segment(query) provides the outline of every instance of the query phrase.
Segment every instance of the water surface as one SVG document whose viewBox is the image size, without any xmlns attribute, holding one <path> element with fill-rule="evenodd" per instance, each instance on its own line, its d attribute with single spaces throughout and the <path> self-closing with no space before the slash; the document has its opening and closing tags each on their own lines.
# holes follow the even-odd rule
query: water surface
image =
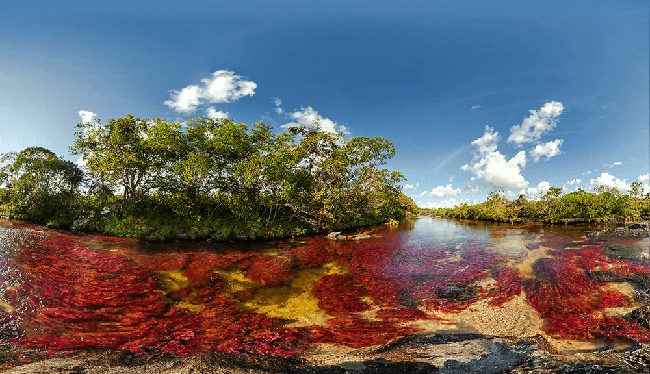
<svg viewBox="0 0 650 374">
<path fill-rule="evenodd" d="M 633 311 L 641 307 L 648 297 L 648 239 L 621 239 L 592 243 L 582 235 L 594 227 L 521 225 L 419 218 L 371 229 L 372 240 L 333 242 L 318 236 L 262 243 L 157 243 L 92 235 L 76 235 L 13 221 L 0 220 L 0 339 L 6 345 L 53 354 L 102 348 L 123 349 L 139 354 L 165 353 L 183 355 L 212 351 L 293 357 L 316 345 L 358 348 L 382 345 L 411 334 L 480 334 L 493 337 L 515 338 L 542 337 L 554 351 L 568 355 L 615 346 L 623 348 L 649 340 L 649 328 L 633 318 Z"/>
</svg>

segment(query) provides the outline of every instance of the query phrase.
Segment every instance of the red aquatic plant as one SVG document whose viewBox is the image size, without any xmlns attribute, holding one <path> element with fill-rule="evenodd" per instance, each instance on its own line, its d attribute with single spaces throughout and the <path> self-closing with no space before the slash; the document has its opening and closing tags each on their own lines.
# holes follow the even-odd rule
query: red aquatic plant
<svg viewBox="0 0 650 374">
<path fill-rule="evenodd" d="M 342 345 L 353 348 L 358 348 L 384 344 L 398 339 L 417 330 L 411 327 L 399 327 L 392 323 L 377 321 L 370 321 L 354 317 L 349 318 L 337 318 L 329 320 L 326 328 L 315 326 L 311 328 L 311 341 L 319 343 L 328 343 Z"/>
<path fill-rule="evenodd" d="M 604 308 L 628 305 L 625 297 L 617 291 L 601 285 L 589 277 L 582 268 L 593 269 L 599 261 L 607 262 L 598 252 L 589 247 L 584 252 L 578 249 L 574 255 L 561 254 L 560 258 L 542 258 L 532 265 L 537 275 L 537 279 L 527 279 L 524 283 L 528 302 L 539 312 L 546 322 L 543 329 L 556 337 L 572 339 L 587 339 L 596 336 L 615 338 L 629 338 L 639 341 L 648 341 L 649 335 L 648 330 L 637 324 L 629 322 L 617 317 L 605 316 L 598 312 Z M 580 259 L 582 255 L 590 259 Z"/>
<path fill-rule="evenodd" d="M 496 281 L 496 283 L 492 289 L 488 291 L 486 296 L 493 299 L 489 303 L 494 306 L 501 306 L 506 302 L 515 296 L 520 295 L 522 291 L 523 282 L 517 270 L 509 267 L 499 267 L 491 271 L 493 277 Z"/>
<path fill-rule="evenodd" d="M 263 286 L 276 286 L 285 282 L 293 276 L 291 265 L 287 259 L 276 256 L 258 255 L 251 258 L 252 262 L 246 271 L 246 277 L 254 281 L 258 282 Z"/>
<path fill-rule="evenodd" d="M 18 306 L 18 312 L 28 333 L 21 342 L 27 346 L 40 348 L 50 351 L 63 351 L 94 347 L 121 348 L 138 352 L 143 348 L 156 348 L 175 354 L 186 354 L 192 351 L 194 336 L 190 327 L 196 323 L 196 319 L 185 311 L 171 307 L 164 301 L 162 292 L 157 291 L 153 275 L 127 260 L 116 255 L 93 251 L 73 244 L 62 236 L 52 235 L 45 240 L 24 248 L 16 263 L 21 275 L 21 284 L 11 295 Z"/>
<path fill-rule="evenodd" d="M 368 294 L 364 287 L 356 283 L 351 277 L 337 274 L 323 276 L 313 287 L 312 294 L 319 299 L 318 306 L 329 314 L 336 316 L 347 316 L 351 313 L 361 312 L 370 309 L 369 305 L 361 299 Z"/>
</svg>

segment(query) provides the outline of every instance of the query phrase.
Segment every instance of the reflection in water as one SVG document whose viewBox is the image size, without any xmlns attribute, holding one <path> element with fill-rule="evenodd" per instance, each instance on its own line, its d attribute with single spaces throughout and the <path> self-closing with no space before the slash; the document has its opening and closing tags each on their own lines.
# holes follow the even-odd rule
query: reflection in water
<svg viewBox="0 0 650 374">
<path fill-rule="evenodd" d="M 78 236 L 0 220 L 0 297 L 0 338 L 10 339 L 16 345 L 55 353 L 94 348 L 117 348 L 139 353 L 165 352 L 180 356 L 202 351 L 221 351 L 289 357 L 300 353 L 308 344 L 331 343 L 355 348 L 383 344 L 426 328 L 426 320 L 449 325 L 453 315 L 503 308 L 518 312 L 514 306 L 524 299 L 543 319 L 539 333 L 558 339 L 584 339 L 607 338 L 620 342 L 649 341 L 647 322 L 609 314 L 609 308 L 625 308 L 630 312 L 647 301 L 648 270 L 647 239 L 600 243 L 586 241 L 578 228 L 561 228 L 561 233 L 547 226 L 516 226 L 423 218 L 405 221 L 397 227 L 378 227 L 368 241 L 333 242 L 317 237 L 266 243 L 230 245 L 202 243 L 148 244 L 133 240 L 93 236 Z M 612 286 L 625 282 L 639 292 L 625 295 Z"/>
</svg>

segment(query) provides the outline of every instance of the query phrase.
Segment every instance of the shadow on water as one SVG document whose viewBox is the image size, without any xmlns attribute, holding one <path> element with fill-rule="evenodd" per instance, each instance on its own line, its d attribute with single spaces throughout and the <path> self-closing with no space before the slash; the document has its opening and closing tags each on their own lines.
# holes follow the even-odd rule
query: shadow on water
<svg viewBox="0 0 650 374">
<path fill-rule="evenodd" d="M 648 239 L 620 239 L 607 242 L 590 242 L 582 235 L 595 227 L 522 225 L 420 218 L 372 229 L 373 238 L 361 241 L 326 241 L 322 236 L 261 243 L 207 243 L 187 242 L 157 243 L 92 235 L 80 236 L 16 222 L 0 221 L 0 335 L 3 344 L 15 350 L 55 354 L 102 349 L 122 350 L 140 356 L 165 355 L 184 356 L 207 352 L 224 352 L 238 357 L 298 359 L 308 357 L 315 347 L 333 349 L 389 346 L 407 337 L 464 335 L 534 344 L 540 350 L 571 357 L 578 352 L 598 352 L 609 346 L 617 353 L 650 339 L 647 322 L 648 276 Z M 439 345 L 423 361 L 439 368 L 446 363 L 433 358 Z M 491 350 L 509 357 L 521 357 L 490 344 Z M 451 341 L 443 348 L 453 351 Z"/>
</svg>

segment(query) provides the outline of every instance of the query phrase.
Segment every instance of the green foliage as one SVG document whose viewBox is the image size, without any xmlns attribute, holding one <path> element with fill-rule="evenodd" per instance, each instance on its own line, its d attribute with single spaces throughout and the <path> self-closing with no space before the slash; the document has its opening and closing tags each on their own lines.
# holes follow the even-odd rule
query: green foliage
<svg viewBox="0 0 650 374">
<path fill-rule="evenodd" d="M 20 152 L 11 152 L 0 155 L 0 185 L 4 186 L 0 199 L 0 208 L 4 215 L 34 221 L 49 222 L 56 227 L 70 225 L 75 213 L 75 201 L 77 197 L 79 187 L 83 179 L 83 172 L 73 163 L 59 158 L 51 151 L 41 147 L 30 147 Z"/>
<path fill-rule="evenodd" d="M 441 209 L 435 210 L 430 214 L 457 218 L 509 222 L 515 222 L 536 221 L 550 223 L 565 223 L 576 219 L 580 219 L 586 222 L 601 222 L 613 220 L 633 220 L 650 212 L 650 201 L 648 197 L 642 198 L 643 190 L 640 184 L 627 195 L 622 194 L 615 188 L 604 186 L 599 187 L 593 192 L 587 192 L 581 189 L 576 191 L 564 194 L 561 189 L 552 187 L 543 195 L 539 201 L 529 201 L 523 195 L 518 199 L 511 202 L 500 195 L 498 190 L 491 192 L 486 202 L 473 205 L 463 204 L 450 209 Z"/>
<path fill-rule="evenodd" d="M 396 153 L 393 144 L 382 138 L 357 137 L 346 139 L 343 134 L 322 131 L 317 122 L 292 128 L 280 134 L 274 134 L 270 126 L 258 122 L 250 128 L 227 119 L 197 118 L 183 124 L 157 119 L 142 119 L 128 115 L 102 124 L 100 120 L 78 125 L 71 152 L 82 156 L 88 172 L 85 176 L 75 164 L 60 159 L 50 151 L 37 147 L 2 155 L 0 173 L 0 206 L 4 214 L 59 226 L 68 226 L 76 219 L 75 227 L 126 237 L 177 238 L 210 238 L 219 240 L 268 238 L 355 227 L 398 219 L 416 208 L 412 200 L 401 193 L 402 174 L 379 168 Z M 82 194 L 78 191 L 82 183 L 86 186 Z"/>
</svg>

